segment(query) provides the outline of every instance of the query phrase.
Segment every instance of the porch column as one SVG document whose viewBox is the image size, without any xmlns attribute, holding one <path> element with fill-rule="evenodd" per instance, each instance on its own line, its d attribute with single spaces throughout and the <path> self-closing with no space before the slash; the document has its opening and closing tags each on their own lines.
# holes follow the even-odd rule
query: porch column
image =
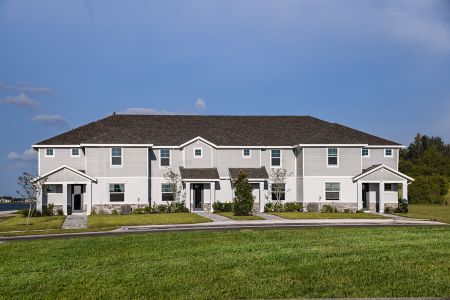
<svg viewBox="0 0 450 300">
<path fill-rule="evenodd" d="M 40 211 L 41 213 L 43 210 L 43 203 L 44 195 L 46 188 L 45 186 L 42 186 L 42 188 L 38 196 L 37 195 L 36 204 L 36 210 Z"/>
<path fill-rule="evenodd" d="M 265 201 L 264 192 L 264 182 L 260 182 L 259 185 L 259 208 L 260 212 L 264 212 Z"/>
<path fill-rule="evenodd" d="M 191 210 L 191 186 L 190 182 L 186 182 L 185 187 L 186 185 L 186 203 L 185 203 L 187 208 L 188 208 L 190 212 Z"/>
<path fill-rule="evenodd" d="M 63 207 L 63 211 L 64 215 L 67 215 L 67 211 L 68 197 L 68 185 L 66 184 L 62 184 L 62 189 Z"/>
<path fill-rule="evenodd" d="M 379 185 L 379 213 L 384 213 L 384 182 L 380 182 Z"/>
<path fill-rule="evenodd" d="M 92 182 L 88 183 L 90 184 L 86 184 L 85 197 L 85 201 L 87 205 L 86 211 L 87 215 L 90 215 L 92 210 Z"/>
<path fill-rule="evenodd" d="M 357 181 L 357 210 L 361 210 L 363 208 L 362 197 L 362 183 L 361 181 Z"/>
<path fill-rule="evenodd" d="M 403 193 L 402 198 L 406 200 L 408 203 L 408 183 L 409 182 L 405 181 L 402 183 Z"/>
<path fill-rule="evenodd" d="M 215 201 L 215 194 L 216 182 L 211 182 L 210 187 L 211 187 L 210 190 L 210 211 L 213 212 L 214 212 L 213 207 L 213 205 Z"/>
</svg>

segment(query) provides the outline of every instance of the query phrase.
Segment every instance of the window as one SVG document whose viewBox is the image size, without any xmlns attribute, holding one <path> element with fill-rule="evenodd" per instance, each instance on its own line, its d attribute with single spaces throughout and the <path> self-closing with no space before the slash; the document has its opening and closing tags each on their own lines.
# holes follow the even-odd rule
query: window
<svg viewBox="0 0 450 300">
<path fill-rule="evenodd" d="M 277 149 L 273 149 L 272 151 L 271 149 L 271 167 L 281 167 L 281 150 Z"/>
<path fill-rule="evenodd" d="M 123 184 L 109 184 L 110 202 L 122 202 L 124 201 L 125 191 L 125 185 Z"/>
<path fill-rule="evenodd" d="M 393 184 L 389 183 L 385 183 L 384 186 L 384 191 L 391 191 L 395 190 L 393 188 Z"/>
<path fill-rule="evenodd" d="M 328 162 L 328 166 L 338 166 L 338 148 L 328 148 L 328 152 L 327 156 Z"/>
<path fill-rule="evenodd" d="M 74 157 L 79 157 L 80 155 L 80 149 L 78 148 L 72 148 L 71 151 L 71 156 Z"/>
<path fill-rule="evenodd" d="M 116 166 L 121 166 L 122 164 L 122 148 L 114 147 L 112 148 L 111 149 L 111 165 Z"/>
<path fill-rule="evenodd" d="M 272 193 L 272 200 L 281 200 L 285 200 L 285 184 L 283 183 L 275 183 L 273 184 L 272 185 L 271 191 Z M 278 198 L 279 196 L 279 199 Z"/>
<path fill-rule="evenodd" d="M 370 156 L 369 149 L 367 148 L 362 148 L 362 156 L 364 157 L 368 157 Z"/>
<path fill-rule="evenodd" d="M 194 151 L 194 157 L 199 158 L 203 157 L 202 156 L 202 148 L 195 148 Z"/>
<path fill-rule="evenodd" d="M 388 148 L 389 149 L 385 149 L 385 157 L 391 157 L 393 156 L 393 152 L 392 149 Z"/>
<path fill-rule="evenodd" d="M 160 166 L 170 166 L 170 149 L 161 149 L 160 152 Z"/>
<path fill-rule="evenodd" d="M 325 183 L 325 199 L 328 200 L 340 200 L 340 183 Z"/>
<path fill-rule="evenodd" d="M 164 201 L 173 201 L 173 194 L 171 185 L 167 183 L 162 183 L 161 187 L 162 199 Z"/>
<path fill-rule="evenodd" d="M 54 157 L 54 149 L 52 148 L 49 148 L 45 149 L 46 153 L 45 151 L 45 156 L 48 157 Z"/>
<path fill-rule="evenodd" d="M 247 157 L 245 158 L 251 157 L 251 150 L 249 149 L 243 149 L 243 157 Z"/>
<path fill-rule="evenodd" d="M 53 184 L 49 185 L 46 185 L 45 187 L 45 191 L 48 193 L 62 193 L 62 185 L 58 185 Z"/>
</svg>

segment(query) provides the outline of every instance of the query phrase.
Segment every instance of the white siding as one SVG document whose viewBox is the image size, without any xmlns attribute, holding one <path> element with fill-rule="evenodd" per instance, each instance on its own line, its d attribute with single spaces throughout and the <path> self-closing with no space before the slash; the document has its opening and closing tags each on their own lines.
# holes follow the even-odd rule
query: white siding
<svg viewBox="0 0 450 300">
<path fill-rule="evenodd" d="M 71 148 L 54 148 L 54 157 L 46 157 L 45 155 L 46 149 L 42 147 L 39 151 L 39 165 L 40 175 L 44 174 L 57 168 L 63 165 L 67 165 L 75 169 L 80 170 L 85 170 L 85 156 L 84 152 L 80 149 L 80 157 L 71 157 Z"/>
<path fill-rule="evenodd" d="M 328 148 L 304 148 L 304 176 L 354 176 L 361 173 L 361 148 L 338 148 L 338 167 L 328 167 L 327 154 Z"/>
<path fill-rule="evenodd" d="M 260 168 L 260 149 L 251 149 L 251 158 L 243 158 L 243 149 L 219 149 L 214 151 L 214 161 L 213 166 L 217 167 L 220 177 L 229 177 L 229 168 Z"/>
<path fill-rule="evenodd" d="M 320 202 L 325 204 L 340 203 L 357 203 L 357 184 L 353 182 L 350 178 L 335 177 L 333 178 L 304 178 L 304 187 L 303 185 L 304 193 L 304 202 Z M 325 200 L 325 182 L 340 182 L 340 201 L 329 201 Z"/>
<path fill-rule="evenodd" d="M 86 148 L 87 164 L 87 174 L 96 178 L 99 177 L 147 177 L 147 162 L 148 148 L 124 148 L 122 150 L 122 166 L 111 166 L 111 148 Z"/>
<path fill-rule="evenodd" d="M 384 149 L 376 148 L 369 148 L 370 157 L 362 157 L 362 168 L 365 169 L 377 164 L 383 164 L 393 169 L 398 170 L 398 164 L 397 166 L 398 158 L 398 149 L 393 149 L 393 157 L 384 157 Z"/>
</svg>

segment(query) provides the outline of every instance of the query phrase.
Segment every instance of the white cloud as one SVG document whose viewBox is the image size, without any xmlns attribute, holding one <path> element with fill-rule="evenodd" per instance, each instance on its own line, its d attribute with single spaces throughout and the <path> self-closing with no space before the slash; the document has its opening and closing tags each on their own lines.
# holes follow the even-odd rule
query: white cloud
<svg viewBox="0 0 450 300">
<path fill-rule="evenodd" d="M 22 107 L 31 108 L 35 108 L 40 105 L 39 104 L 38 102 L 32 99 L 28 96 L 25 94 L 20 94 L 17 96 L 7 96 L 4 98 L 0 99 L 0 103 L 13 105 Z"/>
<path fill-rule="evenodd" d="M 202 98 L 198 98 L 195 103 L 196 108 L 200 109 L 202 110 L 206 108 L 206 104 L 204 100 Z"/>
<path fill-rule="evenodd" d="M 51 126 L 69 127 L 69 123 L 67 119 L 62 116 L 58 115 L 38 115 L 33 118 L 33 121 L 39 123 Z"/>
<path fill-rule="evenodd" d="M 2 81 L 0 81 L 0 90 L 15 91 L 23 93 L 27 93 L 46 94 L 54 94 L 55 92 L 49 88 L 41 86 L 34 86 L 29 82 L 20 82 L 15 85 Z"/>
<path fill-rule="evenodd" d="M 162 110 L 160 110 L 152 108 L 128 108 L 123 112 L 119 112 L 119 114 L 123 114 L 142 115 L 173 115 L 178 113 Z"/>
<path fill-rule="evenodd" d="M 24 154 L 20 154 L 16 152 L 11 152 L 7 155 L 7 159 L 9 160 L 16 161 L 32 161 L 37 160 L 37 152 L 31 148 L 30 149 L 26 149 L 23 153 Z"/>
</svg>

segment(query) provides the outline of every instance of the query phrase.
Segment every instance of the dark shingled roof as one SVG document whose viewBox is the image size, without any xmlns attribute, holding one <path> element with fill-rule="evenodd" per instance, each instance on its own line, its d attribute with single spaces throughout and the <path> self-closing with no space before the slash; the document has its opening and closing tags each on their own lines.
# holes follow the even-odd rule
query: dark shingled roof
<svg viewBox="0 0 450 300">
<path fill-rule="evenodd" d="M 247 178 L 254 179 L 266 179 L 268 178 L 268 174 L 265 167 L 260 167 L 262 168 L 229 168 L 230 176 L 230 177 L 234 179 L 238 177 L 241 171 L 245 172 L 247 176 Z"/>
<path fill-rule="evenodd" d="M 308 116 L 207 116 L 185 115 L 112 115 L 105 118 L 74 129 L 38 143 L 36 145 L 107 144 L 152 144 L 156 146 L 177 146 L 199 136 L 219 146 L 291 146 L 299 144 L 358 144 L 381 145 L 399 145 L 398 143 L 381 138 L 338 124 L 324 121 Z"/>
<path fill-rule="evenodd" d="M 219 179 L 219 174 L 217 168 L 188 168 L 180 167 L 180 171 L 182 179 Z"/>
</svg>

